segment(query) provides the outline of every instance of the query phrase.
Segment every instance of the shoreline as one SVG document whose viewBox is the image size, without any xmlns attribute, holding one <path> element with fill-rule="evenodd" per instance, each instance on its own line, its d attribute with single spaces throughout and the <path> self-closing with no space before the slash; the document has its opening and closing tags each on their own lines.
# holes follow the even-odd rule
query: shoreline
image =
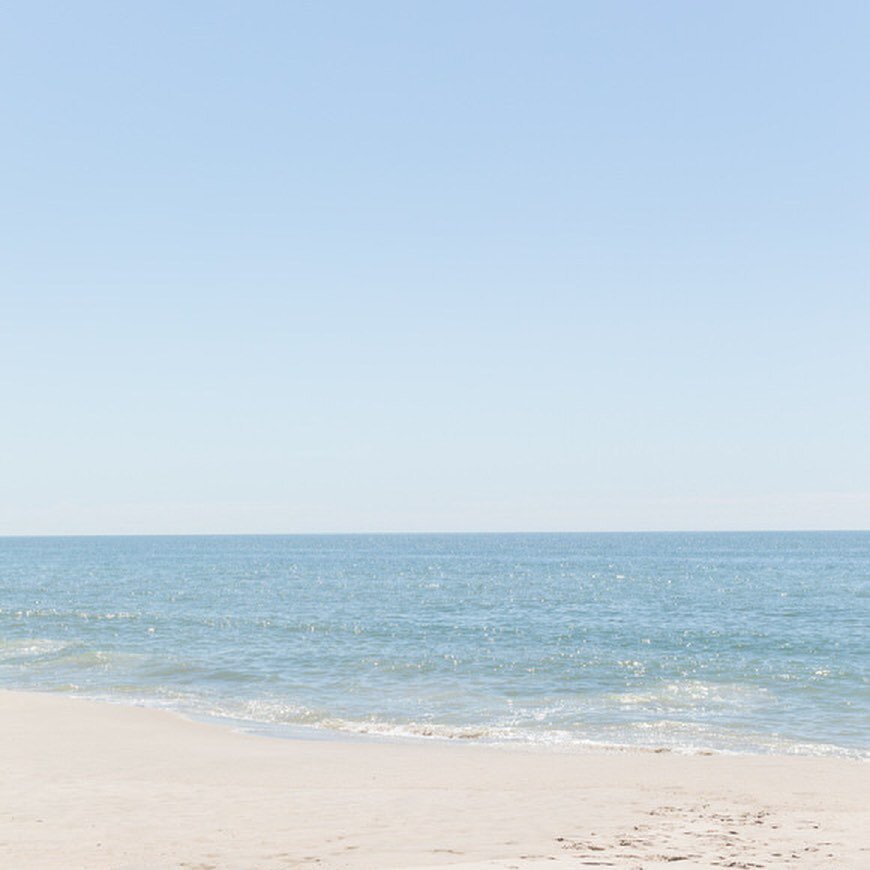
<svg viewBox="0 0 870 870">
<path fill-rule="evenodd" d="M 498 738 L 493 736 L 462 733 L 470 729 L 456 728 L 460 733 L 449 735 L 438 733 L 445 726 L 435 725 L 431 728 L 417 723 L 393 724 L 341 728 L 329 726 L 284 722 L 264 722 L 152 705 L 146 702 L 128 703 L 122 699 L 104 698 L 68 694 L 71 699 L 161 711 L 188 721 L 224 729 L 240 734 L 279 740 L 373 744 L 396 744 L 458 746 L 462 745 L 497 750 L 515 750 L 539 753 L 594 755 L 619 753 L 670 754 L 687 757 L 712 755 L 737 758 L 830 758 L 870 764 L 870 750 L 854 749 L 829 743 L 791 742 L 791 746 L 815 749 L 820 751 L 793 751 L 734 749 L 711 746 L 613 743 L 576 738 L 560 741 Z M 38 694 L 55 694 L 35 689 Z"/>
<path fill-rule="evenodd" d="M 269 722 L 242 718 L 228 714 L 195 710 L 183 706 L 163 705 L 144 699 L 131 699 L 120 696 L 80 693 L 73 691 L 53 691 L 41 688 L 0 687 L 0 692 L 46 695 L 93 703 L 159 711 L 192 722 L 229 730 L 236 733 L 282 740 L 317 741 L 358 743 L 409 743 L 417 745 L 463 745 L 573 754 L 617 753 L 670 753 L 683 756 L 721 755 L 731 757 L 833 758 L 870 763 L 870 750 L 805 739 L 789 738 L 788 745 L 794 747 L 793 751 L 757 748 L 725 748 L 713 745 L 690 745 L 621 743 L 579 738 L 561 740 L 502 738 L 484 733 L 486 729 L 475 726 L 449 726 L 436 723 L 373 723 L 364 725 L 348 722 L 348 728 L 288 721 Z"/>
<path fill-rule="evenodd" d="M 0 792 L 0 862 L 3 866 L 109 868 L 268 868 L 312 866 L 323 868 L 535 868 L 599 864 L 618 867 L 691 866 L 863 867 L 870 858 L 870 768 L 859 759 L 814 756 L 663 752 L 641 749 L 589 749 L 478 744 L 462 740 L 367 739 L 367 734 L 315 739 L 264 736 L 162 710 L 37 692 L 2 690 L 0 694 L 0 739 L 4 748 Z"/>
</svg>

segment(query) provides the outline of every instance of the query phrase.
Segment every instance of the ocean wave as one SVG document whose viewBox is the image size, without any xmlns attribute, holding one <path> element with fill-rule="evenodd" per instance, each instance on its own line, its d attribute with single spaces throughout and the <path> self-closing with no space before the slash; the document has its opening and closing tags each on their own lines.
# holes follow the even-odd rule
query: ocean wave
<svg viewBox="0 0 870 870">
<path fill-rule="evenodd" d="M 602 697 L 605 702 L 623 708 L 628 708 L 689 711 L 696 709 L 717 706 L 739 707 L 756 706 L 771 701 L 771 692 L 764 687 L 733 683 L 719 683 L 688 680 L 683 682 L 665 682 L 642 691 L 610 693 Z"/>
<path fill-rule="evenodd" d="M 84 621 L 121 620 L 137 620 L 142 618 L 142 614 L 130 611 L 92 611 L 77 609 L 43 608 L 35 608 L 11 610 L 0 609 L 0 614 L 19 620 L 24 619 L 76 619 Z"/>
<path fill-rule="evenodd" d="M 196 714 L 220 720 L 230 720 L 256 732 L 263 725 L 269 734 L 281 736 L 281 726 L 314 729 L 325 734 L 402 739 L 476 742 L 493 745 L 523 745 L 542 748 L 659 751 L 682 753 L 712 752 L 750 754 L 785 754 L 831 756 L 870 759 L 870 751 L 846 748 L 828 743 L 817 743 L 669 719 L 594 728 L 541 728 L 495 722 L 489 723 L 449 723 L 434 721 L 394 720 L 372 716 L 355 718 L 338 716 L 303 705 L 268 699 L 195 704 Z"/>
<path fill-rule="evenodd" d="M 19 639 L 0 640 L 0 663 L 26 663 L 47 656 L 54 655 L 77 644 L 76 643 L 44 638 L 25 638 Z"/>
<path fill-rule="evenodd" d="M 15 668 L 19 671 L 31 674 L 57 672 L 86 672 L 93 669 L 107 669 L 134 667 L 146 658 L 143 654 L 102 649 L 89 648 L 80 641 L 67 641 L 44 638 L 0 640 L 0 666 Z"/>
</svg>

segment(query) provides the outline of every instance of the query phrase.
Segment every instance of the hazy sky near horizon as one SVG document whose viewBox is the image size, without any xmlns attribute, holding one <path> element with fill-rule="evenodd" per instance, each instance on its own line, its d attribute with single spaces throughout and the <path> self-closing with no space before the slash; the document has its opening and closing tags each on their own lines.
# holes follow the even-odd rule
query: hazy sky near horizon
<svg viewBox="0 0 870 870">
<path fill-rule="evenodd" d="M 870 6 L 862 2 L 609 2 L 8 3 L 0 16 L 0 70 L 2 77 L 0 316 L 0 533 L 273 532 L 327 531 L 870 528 Z"/>
</svg>

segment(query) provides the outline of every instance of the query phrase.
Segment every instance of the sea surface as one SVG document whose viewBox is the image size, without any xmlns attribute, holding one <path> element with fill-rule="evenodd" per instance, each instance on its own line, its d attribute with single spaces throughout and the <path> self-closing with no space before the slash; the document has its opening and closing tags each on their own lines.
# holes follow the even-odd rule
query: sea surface
<svg viewBox="0 0 870 870">
<path fill-rule="evenodd" d="M 161 707 L 274 734 L 324 736 L 338 732 L 568 746 L 608 745 L 870 757 L 870 532 L 843 533 L 591 534 L 0 538 L 0 687 L 48 691 Z"/>
</svg>

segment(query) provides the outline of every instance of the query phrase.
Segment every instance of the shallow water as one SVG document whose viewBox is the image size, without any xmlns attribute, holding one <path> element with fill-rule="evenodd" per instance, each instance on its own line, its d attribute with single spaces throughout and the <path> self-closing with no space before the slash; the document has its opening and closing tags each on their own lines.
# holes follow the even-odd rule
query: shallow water
<svg viewBox="0 0 870 870">
<path fill-rule="evenodd" d="M 307 726 L 341 731 L 560 744 L 589 743 L 765 752 L 870 754 L 867 626 L 870 607 L 870 533 L 803 533 L 292 536 L 70 538 L 0 538 L 0 685 L 165 706 L 198 716 L 216 716 L 275 733 Z"/>
</svg>

